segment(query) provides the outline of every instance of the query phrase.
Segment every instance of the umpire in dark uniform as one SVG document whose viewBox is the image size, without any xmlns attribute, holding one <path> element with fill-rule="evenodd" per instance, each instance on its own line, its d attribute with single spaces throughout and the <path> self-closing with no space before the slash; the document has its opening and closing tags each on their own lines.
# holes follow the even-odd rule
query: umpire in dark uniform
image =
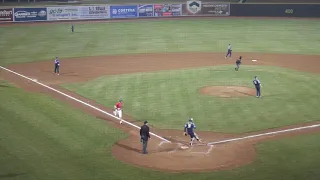
<svg viewBox="0 0 320 180">
<path fill-rule="evenodd" d="M 238 71 L 241 63 L 242 63 L 242 56 L 240 56 L 239 59 L 236 60 L 236 66 L 235 70 Z"/>
<path fill-rule="evenodd" d="M 140 133 L 141 140 L 143 148 L 142 147 L 143 154 L 147 154 L 148 153 L 147 151 L 147 147 L 148 141 L 150 138 L 148 123 L 149 122 L 145 121 L 143 126 L 141 126 Z"/>
</svg>

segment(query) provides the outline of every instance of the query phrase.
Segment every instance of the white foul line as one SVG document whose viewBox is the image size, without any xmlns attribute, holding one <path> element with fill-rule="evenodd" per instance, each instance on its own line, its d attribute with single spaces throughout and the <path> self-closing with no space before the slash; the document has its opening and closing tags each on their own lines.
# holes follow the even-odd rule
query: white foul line
<svg viewBox="0 0 320 180">
<path fill-rule="evenodd" d="M 270 135 L 283 133 L 288 132 L 300 130 L 304 129 L 320 127 L 320 124 L 315 124 L 317 125 L 313 125 L 300 127 L 289 129 L 276 131 L 265 133 L 253 135 L 237 138 L 229 139 L 220 141 L 212 142 L 208 143 L 208 145 L 211 145 L 225 143 L 235 141 L 246 139 L 254 138 L 264 136 Z"/>
<path fill-rule="evenodd" d="M 32 79 L 23 75 L 6 68 L 5 68 L 1 66 L 0 67 L 1 68 L 7 71 L 24 78 L 34 82 L 35 83 L 51 90 L 69 98 L 82 104 L 87 106 L 100 112 L 116 119 L 120 121 L 120 118 L 117 117 L 92 105 L 75 98 L 69 95 L 62 92 L 51 87 L 41 83 L 34 79 Z M 170 141 L 162 137 L 151 132 L 150 133 L 150 134 L 160 139 L 169 143 L 171 143 Z M 140 129 L 140 127 L 134 124 L 129 122 L 122 119 L 122 121 L 136 128 Z"/>
</svg>

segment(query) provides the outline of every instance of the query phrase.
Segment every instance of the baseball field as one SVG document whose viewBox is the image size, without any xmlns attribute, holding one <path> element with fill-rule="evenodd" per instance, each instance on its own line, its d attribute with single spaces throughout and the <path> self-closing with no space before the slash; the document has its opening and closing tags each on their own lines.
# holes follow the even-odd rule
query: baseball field
<svg viewBox="0 0 320 180">
<path fill-rule="evenodd" d="M 192 18 L 182 19 L 81 22 L 75 23 L 75 33 L 70 33 L 70 23 L 50 23 L 0 24 L 0 155 L 0 179 L 47 180 L 84 180 L 105 179 L 116 180 L 129 179 L 154 180 L 161 179 L 194 180 L 223 179 L 268 180 L 272 179 L 295 180 L 317 180 L 320 176 L 320 95 L 320 52 L 319 19 L 253 18 Z M 190 138 L 183 136 L 183 127 L 189 117 L 193 117 L 197 128 L 196 132 L 204 142 L 187 148 Z M 148 146 L 149 155 L 142 155 L 138 127 L 147 119 L 153 133 Z M 119 99 L 124 100 L 124 124 L 120 125 L 118 119 L 112 117 L 112 108 Z M 254 76 L 258 76 L 262 84 L 262 98 L 256 98 L 252 81 Z M 61 60 L 60 76 L 53 74 L 55 56 Z M 224 59 L 229 42 L 233 48 L 232 58 Z M 239 71 L 235 71 L 235 60 L 240 56 L 244 57 Z"/>
</svg>

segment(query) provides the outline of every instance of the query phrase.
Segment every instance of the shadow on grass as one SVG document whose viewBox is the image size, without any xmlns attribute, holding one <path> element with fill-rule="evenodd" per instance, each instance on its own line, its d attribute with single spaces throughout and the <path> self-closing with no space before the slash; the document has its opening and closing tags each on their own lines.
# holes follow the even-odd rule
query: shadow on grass
<svg viewBox="0 0 320 180">
<path fill-rule="evenodd" d="M 119 144 L 118 141 L 115 145 L 130 151 L 135 151 L 133 152 L 141 153 L 141 150 L 131 147 L 128 146 L 123 144 Z"/>
<path fill-rule="evenodd" d="M 3 84 L 0 84 L 0 88 L 12 88 L 12 86 L 7 85 Z"/>
<path fill-rule="evenodd" d="M 1 175 L 0 173 L 0 179 L 7 178 L 12 178 L 24 175 L 27 173 L 9 173 L 7 174 L 3 174 Z"/>
</svg>

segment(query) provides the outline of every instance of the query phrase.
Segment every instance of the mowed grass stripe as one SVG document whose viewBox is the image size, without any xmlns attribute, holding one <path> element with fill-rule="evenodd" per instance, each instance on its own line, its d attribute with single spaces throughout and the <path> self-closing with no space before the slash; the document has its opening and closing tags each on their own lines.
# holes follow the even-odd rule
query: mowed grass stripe
<svg viewBox="0 0 320 180">
<path fill-rule="evenodd" d="M 185 19 L 175 20 L 142 21 L 128 22 L 114 22 L 78 24 L 75 25 L 75 33 L 70 33 L 70 24 L 50 24 L 24 27 L 18 26 L 1 27 L 0 32 L 0 36 L 2 43 L 0 43 L 0 51 L 1 55 L 0 60 L 1 65 L 13 63 L 27 62 L 45 60 L 49 60 L 57 56 L 62 58 L 105 55 L 139 53 L 176 52 L 224 52 L 229 43 L 232 43 L 234 52 L 253 52 L 278 53 L 319 54 L 320 45 L 320 38 L 317 32 L 320 26 L 319 22 L 315 20 L 282 20 L 240 19 L 214 18 L 216 19 L 196 20 Z"/>
<path fill-rule="evenodd" d="M 317 109 L 320 103 L 314 100 L 320 89 L 317 85 L 320 81 L 319 75 L 306 73 L 275 67 L 242 66 L 240 71 L 235 73 L 232 66 L 220 66 L 218 67 L 179 70 L 175 71 L 164 71 L 149 73 L 142 73 L 103 77 L 84 83 L 65 85 L 63 86 L 67 88 L 101 103 L 108 107 L 112 107 L 116 100 L 122 97 L 125 103 L 125 113 L 131 115 L 138 120 L 149 120 L 156 126 L 160 128 L 165 128 L 180 129 L 189 116 L 195 117 L 199 129 L 204 130 L 212 130 L 222 132 L 231 132 L 236 133 L 254 131 L 293 124 L 318 120 L 320 116 Z M 247 97 L 235 99 L 226 99 L 204 95 L 199 93 L 199 89 L 206 86 L 245 86 L 253 88 L 252 79 L 258 73 L 263 84 L 262 92 L 263 98 Z M 105 92 L 101 94 L 101 88 Z M 121 89 L 128 89 L 122 92 Z"/>
</svg>

